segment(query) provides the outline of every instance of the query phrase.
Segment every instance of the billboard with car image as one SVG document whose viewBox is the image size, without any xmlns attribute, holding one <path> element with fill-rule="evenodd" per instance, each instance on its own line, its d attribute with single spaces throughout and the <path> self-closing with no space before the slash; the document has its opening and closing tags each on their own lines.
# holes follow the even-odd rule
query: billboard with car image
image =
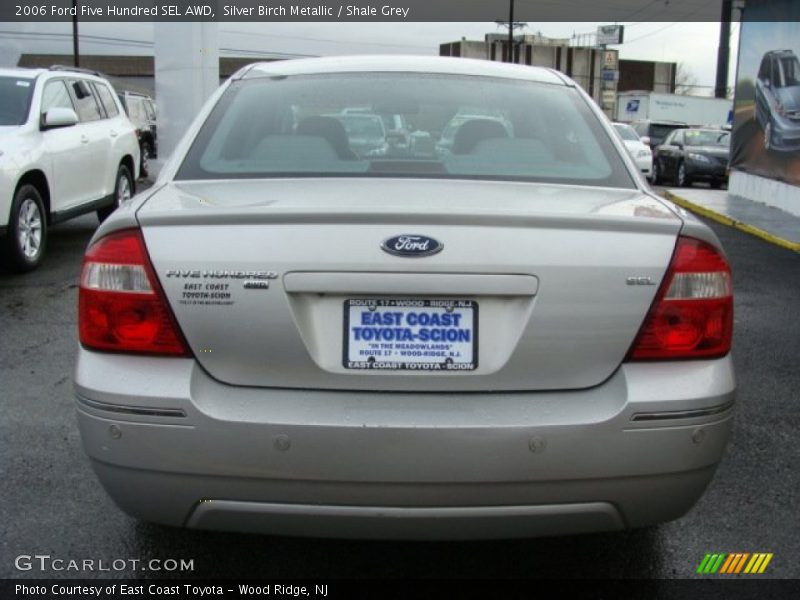
<svg viewBox="0 0 800 600">
<path fill-rule="evenodd" d="M 731 167 L 738 170 L 800 186 L 800 3 L 795 0 L 751 1 L 747 3 L 741 28 L 738 69 L 734 105 L 734 120 L 731 153 Z"/>
</svg>

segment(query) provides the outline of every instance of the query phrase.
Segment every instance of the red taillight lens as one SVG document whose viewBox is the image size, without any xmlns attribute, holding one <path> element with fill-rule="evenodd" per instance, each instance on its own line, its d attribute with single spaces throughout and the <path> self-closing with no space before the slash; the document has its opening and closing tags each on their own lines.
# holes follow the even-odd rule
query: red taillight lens
<svg viewBox="0 0 800 600">
<path fill-rule="evenodd" d="M 81 343 L 89 349 L 114 352 L 180 356 L 190 356 L 189 350 L 170 310 L 149 260 L 141 233 L 137 228 L 115 232 L 99 240 L 87 250 L 82 267 L 79 295 L 79 334 Z"/>
<path fill-rule="evenodd" d="M 653 360 L 707 358 L 721 357 L 728 353 L 731 347 L 733 324 L 733 302 L 730 267 L 724 257 L 710 244 L 693 238 L 679 237 L 672 260 L 661 287 L 640 331 L 628 355 L 628 360 Z"/>
</svg>

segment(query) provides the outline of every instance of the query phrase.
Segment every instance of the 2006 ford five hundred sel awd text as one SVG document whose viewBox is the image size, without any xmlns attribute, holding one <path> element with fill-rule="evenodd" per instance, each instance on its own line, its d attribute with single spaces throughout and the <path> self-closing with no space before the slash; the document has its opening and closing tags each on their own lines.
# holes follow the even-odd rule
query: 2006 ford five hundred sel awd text
<svg viewBox="0 0 800 600">
<path fill-rule="evenodd" d="M 138 519 L 195 528 L 345 537 L 456 538 L 532 536 L 640 527 L 682 516 L 702 494 L 723 454 L 731 426 L 735 385 L 730 352 L 733 318 L 730 268 L 716 237 L 705 225 L 650 192 L 611 125 L 575 83 L 555 71 L 464 59 L 363 57 L 314 59 L 252 65 L 238 72 L 212 96 L 163 169 L 153 188 L 127 202 L 99 228 L 86 253 L 80 282 L 80 343 L 75 382 L 82 440 L 99 479 L 118 505 Z"/>
</svg>

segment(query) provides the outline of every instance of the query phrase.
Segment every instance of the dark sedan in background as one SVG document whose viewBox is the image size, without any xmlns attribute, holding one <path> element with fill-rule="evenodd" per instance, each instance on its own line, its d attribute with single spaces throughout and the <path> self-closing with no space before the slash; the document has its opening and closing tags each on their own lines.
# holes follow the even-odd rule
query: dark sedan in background
<svg viewBox="0 0 800 600">
<path fill-rule="evenodd" d="M 689 186 L 696 181 L 706 181 L 715 189 L 727 182 L 730 147 L 730 133 L 723 130 L 690 128 L 674 130 L 656 150 L 653 159 L 653 183 L 660 183 L 670 181 L 681 187 Z"/>
<path fill-rule="evenodd" d="M 631 127 L 636 131 L 640 138 L 648 138 L 647 143 L 653 151 L 675 130 L 690 127 L 687 123 L 677 121 L 659 120 L 661 121 L 651 120 L 641 120 L 630 123 Z"/>
</svg>

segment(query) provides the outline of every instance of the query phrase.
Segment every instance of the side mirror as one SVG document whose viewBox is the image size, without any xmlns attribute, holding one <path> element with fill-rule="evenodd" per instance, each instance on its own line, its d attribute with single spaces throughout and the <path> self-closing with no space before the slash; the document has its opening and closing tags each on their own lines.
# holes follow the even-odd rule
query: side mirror
<svg viewBox="0 0 800 600">
<path fill-rule="evenodd" d="M 77 124 L 79 120 L 77 115 L 73 109 L 62 107 L 55 107 L 50 109 L 42 115 L 41 124 L 41 129 L 49 129 L 67 127 Z"/>
<path fill-rule="evenodd" d="M 642 136 L 640 139 L 640 141 L 644 144 L 649 146 L 651 142 L 651 140 L 649 136 Z"/>
</svg>

